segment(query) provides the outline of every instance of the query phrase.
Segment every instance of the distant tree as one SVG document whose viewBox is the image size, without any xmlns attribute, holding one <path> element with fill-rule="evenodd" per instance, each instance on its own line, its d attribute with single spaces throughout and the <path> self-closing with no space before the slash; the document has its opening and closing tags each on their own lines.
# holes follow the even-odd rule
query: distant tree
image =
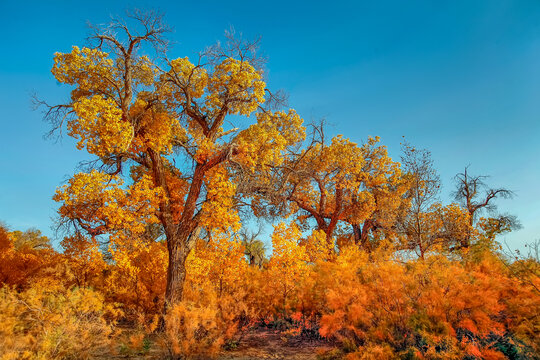
<svg viewBox="0 0 540 360">
<path fill-rule="evenodd" d="M 51 246 L 50 241 L 47 237 L 42 235 L 40 230 L 32 228 L 25 231 L 14 231 L 10 233 L 15 248 L 19 249 L 23 247 L 28 247 L 36 250 L 50 248 Z"/>
<path fill-rule="evenodd" d="M 47 237 L 41 235 L 40 231 L 36 229 L 31 229 L 24 231 L 11 231 L 4 225 L 0 223 L 0 286 L 5 285 L 11 286 L 22 289 L 28 286 L 31 280 L 38 278 L 52 265 L 58 265 L 59 261 L 58 255 L 52 248 Z"/>
<path fill-rule="evenodd" d="M 468 173 L 468 167 L 466 167 L 463 173 L 457 174 L 454 179 L 456 184 L 456 190 L 454 194 L 456 200 L 460 202 L 466 208 L 470 215 L 470 224 L 473 225 L 479 213 L 484 210 L 490 211 L 492 212 L 496 210 L 496 205 L 493 203 L 495 199 L 500 198 L 507 199 L 511 198 L 515 195 L 512 191 L 505 188 L 494 188 L 488 187 L 484 181 L 489 177 L 484 175 L 472 176 Z"/>
<path fill-rule="evenodd" d="M 456 184 L 456 189 L 454 193 L 455 199 L 465 208 L 469 215 L 469 223 L 471 228 L 478 225 L 484 230 L 487 236 L 492 238 L 501 233 L 507 232 L 520 227 L 519 222 L 515 216 L 506 214 L 496 214 L 497 207 L 494 203 L 498 198 L 509 199 L 515 195 L 512 191 L 505 188 L 491 188 L 483 181 L 489 177 L 484 175 L 472 176 L 468 173 L 468 167 L 465 167 L 464 172 L 456 175 L 454 179 Z M 484 212 L 492 215 L 478 224 L 479 215 Z M 464 246 L 469 246 L 471 235 L 469 234 L 467 244 Z"/>
<path fill-rule="evenodd" d="M 263 228 L 258 228 L 257 231 L 253 231 L 246 228 L 242 228 L 239 235 L 241 242 L 244 247 L 244 252 L 250 265 L 261 267 L 268 261 L 265 256 L 266 250 L 266 246 L 264 242 L 258 238 Z"/>
<path fill-rule="evenodd" d="M 434 167 L 430 152 L 425 149 L 416 149 L 410 143 L 405 142 L 402 146 L 402 151 L 401 162 L 403 167 L 403 171 L 409 175 L 411 185 L 406 195 L 410 200 L 410 206 L 407 212 L 400 220 L 400 229 L 405 238 L 405 247 L 411 250 L 416 250 L 420 257 L 424 257 L 424 254 L 431 245 L 430 232 L 427 227 L 430 225 L 429 219 L 426 219 L 426 215 L 437 201 L 440 190 L 440 178 Z"/>
<path fill-rule="evenodd" d="M 471 232 L 467 213 L 462 210 L 456 203 L 444 206 L 437 200 L 440 192 L 440 180 L 429 151 L 424 149 L 417 149 L 405 142 L 403 146 L 402 164 L 404 171 L 410 178 L 410 187 L 407 194 L 411 205 L 400 219 L 398 227 L 401 234 L 404 247 L 417 253 L 420 258 L 424 258 L 426 253 L 437 246 L 450 249 L 455 248 L 457 244 L 463 245 Z"/>
</svg>

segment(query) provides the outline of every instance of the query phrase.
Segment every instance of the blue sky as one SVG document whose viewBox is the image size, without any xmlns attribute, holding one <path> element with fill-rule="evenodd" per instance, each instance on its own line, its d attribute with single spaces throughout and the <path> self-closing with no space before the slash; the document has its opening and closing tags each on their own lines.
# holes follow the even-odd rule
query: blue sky
<svg viewBox="0 0 540 360">
<path fill-rule="evenodd" d="M 30 106 L 30 94 L 34 91 L 53 103 L 65 98 L 70 90 L 57 84 L 50 73 L 53 52 L 69 52 L 72 45 L 83 45 L 88 32 L 87 21 L 98 24 L 133 7 L 161 10 L 174 31 L 170 36 L 176 43 L 170 56 L 190 56 L 223 38 L 224 31 L 232 26 L 248 38 L 262 37 L 261 47 L 268 60 L 268 86 L 289 92 L 289 103 L 307 120 L 326 118 L 330 134 L 341 134 L 359 142 L 370 136 L 379 135 L 392 156 L 398 159 L 402 135 L 415 146 L 430 149 L 443 182 L 442 200 L 449 200 L 453 188 L 452 177 L 469 164 L 471 173 L 491 175 L 489 185 L 508 187 L 517 193 L 516 199 L 498 201 L 500 210 L 517 215 L 524 229 L 507 236 L 506 241 L 515 248 L 540 237 L 540 1 L 355 1 L 351 2 L 285 1 L 86 1 L 4 1 L 0 3 L 0 31 L 3 41 L 0 62 L 0 101 L 2 128 L 0 135 L 0 219 L 14 229 L 38 228 L 52 237 L 51 220 L 55 215 L 56 205 L 51 198 L 56 188 L 74 172 L 79 161 L 85 159 L 85 154 L 75 149 L 73 141 L 66 137 L 56 143 L 42 138 L 49 128 Z"/>
</svg>

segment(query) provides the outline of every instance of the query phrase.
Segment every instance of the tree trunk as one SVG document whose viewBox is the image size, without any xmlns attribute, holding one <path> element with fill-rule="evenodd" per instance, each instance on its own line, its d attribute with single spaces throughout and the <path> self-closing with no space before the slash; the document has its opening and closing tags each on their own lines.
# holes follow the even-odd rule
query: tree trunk
<svg viewBox="0 0 540 360">
<path fill-rule="evenodd" d="M 186 246 L 186 241 L 180 237 L 175 237 L 171 239 L 167 239 L 169 258 L 167 273 L 167 281 L 165 299 L 165 310 L 170 306 L 182 300 L 185 277 L 186 277 L 186 260 L 188 253 Z"/>
<path fill-rule="evenodd" d="M 358 224 L 354 224 L 352 225 L 354 237 L 355 244 L 359 246 L 366 251 L 371 252 L 371 246 L 369 242 L 369 233 L 374 227 L 371 221 L 369 219 L 364 222 L 363 227 Z"/>
<path fill-rule="evenodd" d="M 358 245 L 360 244 L 361 236 L 361 228 L 359 224 L 352 224 L 354 239 L 355 244 Z"/>
<path fill-rule="evenodd" d="M 364 223 L 361 234 L 361 244 L 365 251 L 371 252 L 371 245 L 369 241 L 369 234 L 370 232 L 374 227 L 371 221 L 369 219 L 364 222 Z"/>
<path fill-rule="evenodd" d="M 167 273 L 167 281 L 164 310 L 166 311 L 168 307 L 182 300 L 184 283 L 186 275 L 186 260 L 193 245 L 192 240 L 192 236 L 197 227 L 197 223 L 194 217 L 196 206 L 196 202 L 200 193 L 204 177 L 204 168 L 199 164 L 197 164 L 194 173 L 187 200 L 184 205 L 184 209 L 179 225 L 173 225 L 172 216 L 172 212 L 168 203 L 163 204 L 162 209 L 165 209 L 161 218 L 162 223 L 165 229 L 169 259 Z M 158 176 L 164 177 L 159 172 L 164 169 L 158 168 Z"/>
</svg>

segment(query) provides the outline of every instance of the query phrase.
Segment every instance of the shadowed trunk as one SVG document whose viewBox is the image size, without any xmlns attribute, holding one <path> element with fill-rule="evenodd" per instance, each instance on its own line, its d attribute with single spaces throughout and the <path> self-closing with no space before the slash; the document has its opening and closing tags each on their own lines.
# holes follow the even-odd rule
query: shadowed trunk
<svg viewBox="0 0 540 360">
<path fill-rule="evenodd" d="M 371 252 L 371 245 L 369 242 L 369 232 L 376 228 L 375 227 L 372 221 L 367 219 L 362 226 L 359 224 L 354 224 L 352 225 L 355 244 L 359 246 L 366 251 Z"/>
<path fill-rule="evenodd" d="M 186 260 L 188 252 L 185 246 L 185 240 L 178 237 L 168 240 L 168 251 L 169 255 L 167 273 L 167 281 L 165 299 L 165 310 L 171 305 L 180 302 L 182 299 L 183 294 L 184 282 L 186 275 Z"/>
</svg>

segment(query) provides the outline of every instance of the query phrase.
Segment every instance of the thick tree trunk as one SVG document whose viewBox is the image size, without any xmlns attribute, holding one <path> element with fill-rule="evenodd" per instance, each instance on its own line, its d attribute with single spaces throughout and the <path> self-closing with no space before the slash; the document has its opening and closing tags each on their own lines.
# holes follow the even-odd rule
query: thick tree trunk
<svg viewBox="0 0 540 360">
<path fill-rule="evenodd" d="M 186 241 L 179 237 L 175 237 L 167 240 L 168 246 L 169 259 L 167 273 L 167 281 L 165 299 L 165 309 L 174 304 L 182 300 L 185 277 L 186 277 L 186 260 L 188 253 L 187 249 L 185 245 Z"/>
<path fill-rule="evenodd" d="M 197 236 L 197 228 L 198 222 L 195 213 L 205 174 L 208 170 L 224 161 L 227 157 L 230 151 L 221 151 L 218 155 L 203 164 L 198 163 L 195 168 L 190 188 L 179 223 L 174 225 L 170 204 L 166 201 L 160 204 L 160 219 L 165 229 L 169 259 L 167 274 L 167 281 L 164 310 L 182 300 L 184 284 L 186 275 L 186 260 Z M 154 175 L 157 185 L 167 189 L 164 173 L 164 169 L 161 159 L 156 153 L 150 150 L 149 153 L 152 159 Z"/>
</svg>

